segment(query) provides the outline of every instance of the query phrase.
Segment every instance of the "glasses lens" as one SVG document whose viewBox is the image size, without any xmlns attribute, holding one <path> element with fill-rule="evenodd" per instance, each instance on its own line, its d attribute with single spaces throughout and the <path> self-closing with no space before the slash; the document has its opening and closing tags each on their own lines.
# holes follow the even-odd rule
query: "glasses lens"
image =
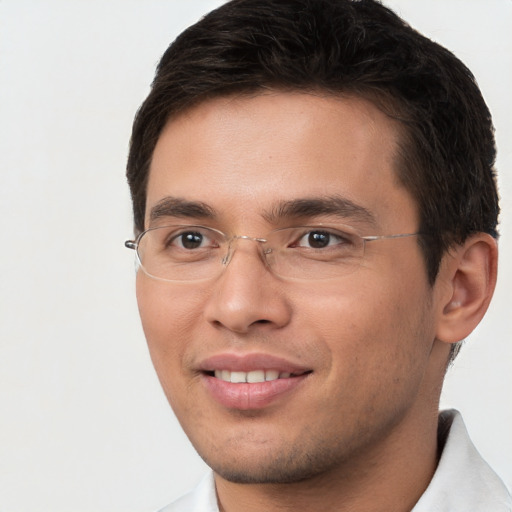
<svg viewBox="0 0 512 512">
<path fill-rule="evenodd" d="M 268 263 L 276 274 L 286 277 L 301 279 L 325 279 L 347 274 L 355 270 L 361 263 L 364 253 L 364 240 L 350 227 L 305 226 L 281 229 L 273 232 L 267 237 L 269 246 L 273 249 L 266 251 Z"/>
<path fill-rule="evenodd" d="M 164 226 L 150 229 L 143 233 L 138 241 L 138 248 L 137 253 L 142 267 L 147 274 L 158 279 L 173 281 L 199 280 L 212 277 L 222 269 L 221 261 L 225 250 L 225 237 L 222 233 L 215 230 L 199 226 Z"/>
</svg>

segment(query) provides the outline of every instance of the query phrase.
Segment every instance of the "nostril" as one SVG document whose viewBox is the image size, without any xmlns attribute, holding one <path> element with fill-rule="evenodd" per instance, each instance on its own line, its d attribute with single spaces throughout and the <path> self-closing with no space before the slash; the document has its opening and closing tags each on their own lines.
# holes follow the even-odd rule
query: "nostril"
<svg viewBox="0 0 512 512">
<path fill-rule="evenodd" d="M 254 324 L 252 325 L 257 324 L 261 325 L 266 324 L 270 324 L 271 322 L 270 320 L 264 319 L 260 319 L 262 320 L 258 320 L 252 323 Z"/>
</svg>

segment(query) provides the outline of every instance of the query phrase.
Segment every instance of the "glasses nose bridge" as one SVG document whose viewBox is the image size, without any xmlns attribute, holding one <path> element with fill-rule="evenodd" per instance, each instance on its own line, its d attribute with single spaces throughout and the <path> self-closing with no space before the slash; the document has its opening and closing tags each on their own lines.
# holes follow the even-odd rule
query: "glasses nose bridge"
<svg viewBox="0 0 512 512">
<path fill-rule="evenodd" d="M 227 250 L 225 255 L 222 261 L 223 266 L 228 266 L 236 250 L 238 242 L 240 240 L 257 242 L 261 259 L 265 264 L 266 260 L 265 256 L 267 251 L 263 248 L 263 244 L 268 242 L 267 238 L 253 237 L 246 235 L 234 235 L 227 240 Z"/>
</svg>

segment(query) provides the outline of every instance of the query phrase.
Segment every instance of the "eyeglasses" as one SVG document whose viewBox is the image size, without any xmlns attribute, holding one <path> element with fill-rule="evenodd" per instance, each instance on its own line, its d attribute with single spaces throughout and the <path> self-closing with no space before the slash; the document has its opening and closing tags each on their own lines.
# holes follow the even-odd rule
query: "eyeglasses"
<svg viewBox="0 0 512 512">
<path fill-rule="evenodd" d="M 150 228 L 140 234 L 136 240 L 129 240 L 124 243 L 127 248 L 135 250 L 140 267 L 150 277 L 165 281 L 195 281 L 215 278 L 222 273 L 231 260 L 238 244 L 242 241 L 252 241 L 258 244 L 260 257 L 266 266 L 276 275 L 286 278 L 316 280 L 333 278 L 351 273 L 360 265 L 364 257 L 366 244 L 377 240 L 396 239 L 417 236 L 420 233 L 367 236 L 361 236 L 351 226 L 339 225 L 333 227 L 325 225 L 289 227 L 273 230 L 262 238 L 239 235 L 230 236 L 216 229 L 195 225 L 169 225 Z"/>
</svg>

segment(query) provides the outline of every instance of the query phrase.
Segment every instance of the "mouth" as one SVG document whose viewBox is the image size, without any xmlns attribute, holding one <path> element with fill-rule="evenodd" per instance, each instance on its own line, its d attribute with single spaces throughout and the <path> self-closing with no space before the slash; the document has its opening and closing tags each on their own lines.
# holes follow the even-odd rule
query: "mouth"
<svg viewBox="0 0 512 512">
<path fill-rule="evenodd" d="M 268 369 L 263 369 L 247 371 L 233 371 L 222 369 L 224 370 L 216 370 L 205 373 L 211 377 L 214 377 L 225 382 L 238 384 L 245 383 L 260 383 L 273 381 L 281 379 L 287 379 L 297 377 L 311 373 L 311 371 L 303 370 L 305 371 L 291 372 Z"/>
<path fill-rule="evenodd" d="M 246 410 L 263 409 L 274 403 L 284 403 L 283 400 L 291 398 L 290 394 L 299 390 L 313 372 L 312 369 L 302 367 L 289 361 L 276 357 L 263 354 L 250 354 L 243 356 L 232 354 L 219 354 L 202 362 L 200 369 L 202 380 L 209 395 L 217 403 L 227 409 Z"/>
</svg>

